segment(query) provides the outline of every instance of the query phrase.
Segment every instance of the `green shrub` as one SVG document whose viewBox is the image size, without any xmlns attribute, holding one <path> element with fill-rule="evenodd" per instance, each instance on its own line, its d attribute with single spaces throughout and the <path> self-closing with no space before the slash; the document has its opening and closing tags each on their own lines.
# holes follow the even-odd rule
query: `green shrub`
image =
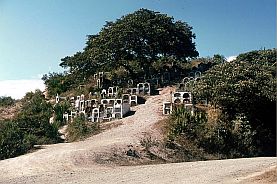
<svg viewBox="0 0 277 184">
<path fill-rule="evenodd" d="M 67 133 L 67 141 L 71 142 L 74 141 L 82 139 L 86 137 L 91 134 L 93 134 L 99 131 L 99 124 L 97 123 L 93 123 L 91 124 L 87 122 L 86 121 L 85 117 L 82 113 L 81 115 L 75 118 L 72 122 L 68 123 Z"/>
<path fill-rule="evenodd" d="M 231 154 L 232 152 L 233 157 L 245 157 L 258 155 L 257 154 L 256 150 L 257 151 L 254 141 L 254 136 L 256 135 L 256 131 L 252 128 L 250 123 L 246 116 L 243 114 L 238 114 L 234 120 L 232 122 L 233 126 L 234 126 L 232 134 L 233 136 L 233 142 L 235 145 L 233 148 Z"/>
<path fill-rule="evenodd" d="M 244 121 L 252 128 L 248 128 L 251 132 L 251 142 L 252 146 L 246 145 L 248 152 L 246 153 L 245 149 L 238 150 L 240 156 L 252 155 L 257 155 L 253 153 L 256 152 L 260 156 L 276 156 L 276 71 L 275 66 L 273 66 L 276 50 L 277 49 L 272 50 L 264 51 L 256 51 L 242 54 L 234 61 L 216 65 L 208 71 L 201 78 L 194 86 L 194 98 L 201 99 L 207 99 L 210 105 L 212 105 L 216 108 L 220 108 L 225 114 L 226 117 L 222 119 L 221 124 L 227 127 L 225 133 L 227 137 L 224 141 L 225 145 L 220 146 L 220 148 L 225 147 L 230 153 L 234 147 L 239 146 L 239 143 L 235 144 L 234 140 L 240 137 L 241 141 L 245 141 L 248 142 L 249 137 L 240 135 L 238 137 L 234 134 L 245 134 L 242 132 L 234 132 L 231 128 L 240 114 L 243 114 L 248 121 Z M 238 155 L 236 150 L 234 150 L 234 155 Z M 215 132 L 214 134 L 215 140 L 217 132 Z M 217 142 L 215 141 L 208 140 L 211 142 Z M 244 128 L 243 131 L 248 132 Z M 231 143 L 233 140 L 233 146 Z"/>
<path fill-rule="evenodd" d="M 49 120 L 53 113 L 53 110 L 52 105 L 45 100 L 43 95 L 41 91 L 37 91 L 34 93 L 28 93 L 24 98 L 22 108 L 15 120 L 17 122 L 17 126 L 24 131 L 25 134 L 31 134 L 35 136 L 36 138 L 36 144 L 45 144 L 56 143 L 60 141 L 58 130 L 58 129 L 55 124 L 51 124 L 50 125 Z"/>
<path fill-rule="evenodd" d="M 170 117 L 170 129 L 168 137 L 171 140 L 173 140 L 179 136 L 183 134 L 187 134 L 185 135 L 192 138 L 192 139 L 200 136 L 203 134 L 203 129 L 204 125 L 207 121 L 207 116 L 202 112 L 196 112 L 193 114 L 185 109 L 184 107 L 179 107 L 175 109 Z"/>
<path fill-rule="evenodd" d="M 42 78 L 42 79 L 47 87 L 47 89 L 49 97 L 54 97 L 57 95 L 55 94 L 60 94 L 69 90 L 74 86 L 74 84 L 78 83 L 77 79 L 71 78 L 71 74 L 59 73 L 52 72 L 54 73 L 45 74 Z"/>
<path fill-rule="evenodd" d="M 0 159 L 4 159 L 17 156 L 25 153 L 29 150 L 32 149 L 35 144 L 48 144 L 60 142 L 61 140 L 59 136 L 58 127 L 56 124 L 50 124 L 49 119 L 51 116 L 53 110 L 51 104 L 46 102 L 43 95 L 41 91 L 37 90 L 35 93 L 31 92 L 26 94 L 22 101 L 22 107 L 16 118 L 11 122 L 0 122 Z"/>
<path fill-rule="evenodd" d="M 4 107 L 11 106 L 15 104 L 15 100 L 13 98 L 9 97 L 2 96 L 1 98 L 0 96 L 0 107 Z"/>
<path fill-rule="evenodd" d="M 189 154 L 196 155 L 197 150 L 202 153 L 203 158 L 205 152 L 208 156 L 213 155 L 217 155 L 218 158 L 227 158 L 248 157 L 260 155 L 262 151 L 258 147 L 255 142 L 255 136 L 257 136 L 257 130 L 253 129 L 250 123 L 245 114 L 241 113 L 236 115 L 233 120 L 227 113 L 221 113 L 213 126 L 210 125 L 206 114 L 202 112 L 195 112 L 193 115 L 189 112 L 183 107 L 178 107 L 180 108 L 175 109 L 169 119 L 169 130 L 168 136 L 169 146 L 174 147 L 175 142 L 182 147 L 188 152 L 189 152 L 188 146 L 193 148 Z"/>
<path fill-rule="evenodd" d="M 8 158 L 17 156 L 25 153 L 31 148 L 32 148 L 34 142 L 33 141 L 32 136 L 24 135 L 24 132 L 18 128 L 14 122 L 0 122 L 0 160 L 2 159 L 6 159 Z"/>
<path fill-rule="evenodd" d="M 54 109 L 53 107 L 55 113 L 55 117 L 54 121 L 56 122 L 58 127 L 59 127 L 65 124 L 65 119 L 64 121 L 63 115 L 66 111 L 67 112 L 70 107 L 70 103 L 68 101 L 64 101 L 54 105 Z"/>
</svg>

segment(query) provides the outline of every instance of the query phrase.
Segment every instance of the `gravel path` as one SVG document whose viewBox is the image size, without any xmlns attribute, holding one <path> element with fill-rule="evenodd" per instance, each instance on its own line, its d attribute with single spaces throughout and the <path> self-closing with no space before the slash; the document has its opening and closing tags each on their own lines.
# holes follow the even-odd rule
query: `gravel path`
<svg viewBox="0 0 277 184">
<path fill-rule="evenodd" d="M 69 143 L 64 143 L 44 146 L 44 148 L 32 153 L 9 159 L 0 161 L 0 183 L 236 183 L 240 181 L 245 181 L 249 175 L 257 172 L 263 172 L 269 168 L 277 165 L 276 158 L 259 158 L 198 162 L 192 162 L 171 164 L 136 166 L 128 166 L 124 167 L 114 166 L 104 166 L 95 163 L 95 155 L 105 152 L 109 152 L 113 147 L 125 147 L 128 145 L 138 145 L 143 133 L 150 131 L 152 136 L 157 136 L 152 126 L 158 121 L 164 118 L 162 115 L 162 103 L 165 99 L 169 99 L 172 88 L 165 88 L 160 95 L 152 96 L 144 104 L 134 107 L 135 114 L 113 123 L 121 125 L 79 142 Z"/>
</svg>

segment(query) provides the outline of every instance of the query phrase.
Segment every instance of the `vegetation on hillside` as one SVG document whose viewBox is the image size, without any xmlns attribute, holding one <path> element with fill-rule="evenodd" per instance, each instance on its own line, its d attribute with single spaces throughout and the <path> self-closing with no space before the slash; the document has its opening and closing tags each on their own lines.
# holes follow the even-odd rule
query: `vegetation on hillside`
<svg viewBox="0 0 277 184">
<path fill-rule="evenodd" d="M 9 96 L 10 97 L 3 96 L 1 97 L 0 98 L 0 107 L 6 107 L 11 106 L 15 104 L 15 99 L 14 99 Z"/>
<path fill-rule="evenodd" d="M 253 63 L 257 63 L 268 66 L 273 66 L 274 63 L 276 67 L 277 55 L 276 51 L 277 52 L 276 48 L 272 49 L 262 50 L 256 50 L 240 54 L 241 55 L 238 55 L 236 59 L 240 61 L 248 62 Z"/>
<path fill-rule="evenodd" d="M 17 156 L 21 154 L 25 153 L 32 148 L 36 144 L 43 144 L 56 143 L 61 141 L 59 135 L 58 131 L 58 127 L 54 124 L 50 124 L 49 120 L 52 115 L 53 110 L 51 105 L 45 99 L 41 91 L 37 90 L 35 93 L 31 92 L 27 93 L 22 100 L 22 106 L 21 110 L 13 120 L 5 121 L 0 122 L 0 159 L 3 159 Z"/>
<path fill-rule="evenodd" d="M 171 125 L 170 129 L 169 140 L 177 141 L 181 138 L 191 141 L 199 148 L 210 154 L 219 154 L 225 158 L 260 156 L 274 156 L 276 152 L 276 78 L 275 67 L 267 63 L 273 63 L 273 53 L 276 53 L 276 49 L 273 50 L 255 51 L 239 55 L 235 61 L 218 64 L 214 66 L 204 74 L 202 78 L 194 85 L 193 92 L 195 99 L 207 99 L 210 105 L 208 109 L 214 109 L 217 114 L 214 120 L 210 116 L 197 113 L 193 116 L 188 112 L 183 109 L 176 109 L 171 116 L 169 121 Z M 268 60 L 265 58 L 272 58 Z"/>
<path fill-rule="evenodd" d="M 181 64 L 187 62 L 188 59 L 197 57 L 198 55 L 193 39 L 195 39 L 195 35 L 192 31 L 192 27 L 185 22 L 179 21 L 174 21 L 173 17 L 146 9 L 141 9 L 133 13 L 128 14 L 113 22 L 107 22 L 98 34 L 88 36 L 85 48 L 82 52 L 78 52 L 72 56 L 68 56 L 62 59 L 60 66 L 68 69 L 68 73 L 62 74 L 51 73 L 43 77 L 49 92 L 52 96 L 84 83 L 88 83 L 90 78 L 96 73 L 102 71 L 111 73 L 113 79 L 119 78 L 123 80 L 133 79 L 135 81 L 149 79 L 156 77 L 163 74 L 168 67 L 176 70 L 181 67 Z"/>
<path fill-rule="evenodd" d="M 118 79 L 123 80 L 133 79 L 135 83 L 154 78 L 162 78 L 165 73 L 174 74 L 167 84 L 171 84 L 193 71 L 202 71 L 201 80 L 194 82 L 191 88 L 195 102 L 205 99 L 208 103 L 208 107 L 204 110 L 199 110 L 192 114 L 183 108 L 176 108 L 170 117 L 168 123 L 167 148 L 175 149 L 176 145 L 184 154 L 186 160 L 193 160 L 193 158 L 206 159 L 217 154 L 224 158 L 246 157 L 253 156 L 271 156 L 276 154 L 276 69 L 276 49 L 261 50 L 240 54 L 235 61 L 227 62 L 224 56 L 217 54 L 210 58 L 198 58 L 198 53 L 194 42 L 195 36 L 190 25 L 182 21 L 174 21 L 173 17 L 146 9 L 141 9 L 111 22 L 107 22 L 98 34 L 89 35 L 84 50 L 73 55 L 63 58 L 60 66 L 69 70 L 64 73 L 50 73 L 43 76 L 49 97 L 53 97 L 57 94 L 73 94 L 82 90 L 88 92 L 99 92 L 100 90 L 95 87 L 94 74 L 101 71 L 110 73 L 106 82 L 111 84 Z M 58 127 L 64 124 L 63 115 L 69 108 L 69 103 L 62 103 L 52 106 L 45 98 L 41 90 L 34 93 L 30 92 L 21 100 L 22 108 L 15 118 L 0 122 L 0 159 L 10 158 L 27 152 L 36 144 L 45 144 L 61 142 Z M 89 124 L 81 115 L 68 124 L 68 141 L 73 141 L 81 139 L 99 130 L 99 124 Z M 10 97 L 0 97 L 0 107 L 12 106 L 16 102 Z M 84 90 L 77 87 L 81 84 L 87 84 Z M 54 123 L 50 125 L 49 120 L 53 115 Z"/>
<path fill-rule="evenodd" d="M 76 141 L 85 138 L 90 135 L 94 134 L 100 131 L 99 123 L 95 123 L 87 122 L 83 114 L 80 115 L 80 116 L 76 118 L 71 122 L 69 122 L 67 130 L 67 141 L 70 142 Z"/>
<path fill-rule="evenodd" d="M 50 116 L 51 118 L 53 114 L 53 110 L 52 105 L 45 100 L 44 96 L 41 91 L 37 90 L 35 93 L 31 92 L 26 94 L 23 100 L 22 110 L 19 113 L 15 120 L 17 123 L 18 127 L 28 134 L 31 134 L 36 137 L 36 144 L 43 144 L 54 143 L 59 142 L 59 138 L 58 127 L 54 124 L 50 124 L 49 122 Z"/>
<path fill-rule="evenodd" d="M 53 106 L 54 116 L 53 115 L 54 119 L 53 120 L 55 124 L 57 124 L 58 127 L 60 127 L 64 125 L 65 125 L 66 122 L 65 121 L 64 116 L 63 118 L 64 113 L 68 113 L 69 110 L 71 106 L 69 102 L 67 101 L 63 101 L 59 103 L 58 103 Z"/>
<path fill-rule="evenodd" d="M 23 134 L 25 133 L 19 128 L 15 122 L 9 121 L 3 121 L 5 122 L 0 122 L 0 160 L 2 159 L 6 159 L 8 158 L 17 156 L 25 153 L 30 149 L 31 149 L 34 144 L 34 139 L 31 135 L 27 134 Z"/>
<path fill-rule="evenodd" d="M 241 54 L 233 62 L 228 62 L 222 58 L 214 62 L 216 58 L 197 58 L 192 61 L 192 70 L 196 69 L 197 65 L 201 65 L 204 72 L 200 80 L 194 83 L 192 90 L 196 103 L 203 99 L 207 99 L 209 105 L 205 106 L 197 104 L 196 110 L 193 114 L 181 106 L 175 108 L 167 120 L 162 129 L 166 136 L 163 141 L 152 140 L 152 138 L 144 138 L 141 145 L 145 148 L 147 154 L 150 159 L 162 160 L 166 162 L 175 162 L 216 159 L 261 156 L 276 156 L 276 67 L 276 49 L 268 49 L 270 50 L 253 51 Z"/>
<path fill-rule="evenodd" d="M 55 73 L 50 73 L 47 75 L 48 74 L 43 75 L 42 79 L 47 87 L 48 96 L 51 97 L 53 97 L 57 95 L 67 91 L 71 88 L 75 81 L 73 78 L 70 78 L 71 75 L 67 75 L 64 73 L 65 74 L 59 73 L 57 73 L 53 72 Z"/>
</svg>

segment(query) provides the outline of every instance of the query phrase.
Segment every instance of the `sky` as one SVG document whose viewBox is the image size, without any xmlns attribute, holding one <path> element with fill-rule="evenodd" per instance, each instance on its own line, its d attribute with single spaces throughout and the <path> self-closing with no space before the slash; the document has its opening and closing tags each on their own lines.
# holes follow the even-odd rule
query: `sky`
<svg viewBox="0 0 277 184">
<path fill-rule="evenodd" d="M 219 53 L 227 58 L 233 58 L 238 54 L 263 48 L 267 49 L 276 47 L 276 0 L 270 0 L 21 0 L 0 0 L 0 96 L 11 96 L 14 98 L 22 98 L 26 92 L 36 89 L 44 90 L 44 86 L 41 80 L 42 75 L 51 72 L 61 72 L 64 70 L 59 65 L 61 58 L 72 55 L 84 48 L 87 35 L 96 34 L 101 30 L 106 21 L 114 21 L 122 16 L 133 12 L 141 8 L 145 8 L 172 16 L 176 20 L 180 20 L 186 22 L 193 27 L 193 31 L 196 35 L 195 43 L 198 51 L 201 57 L 212 56 Z"/>
</svg>

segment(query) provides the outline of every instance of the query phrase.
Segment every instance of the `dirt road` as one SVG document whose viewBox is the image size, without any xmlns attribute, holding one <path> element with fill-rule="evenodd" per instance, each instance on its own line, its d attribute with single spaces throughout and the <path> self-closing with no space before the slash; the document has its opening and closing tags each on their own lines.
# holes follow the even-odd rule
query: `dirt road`
<svg viewBox="0 0 277 184">
<path fill-rule="evenodd" d="M 191 162 L 155 165 L 136 166 L 114 167 L 107 167 L 93 166 L 89 168 L 80 168 L 61 170 L 54 172 L 48 171 L 38 174 L 26 175 L 16 174 L 19 176 L 12 178 L 4 177 L 0 179 L 0 183 L 48 183 L 89 183 L 106 184 L 129 183 L 135 184 L 148 183 L 167 183 L 176 184 L 181 183 L 196 184 L 227 183 L 225 184 L 237 183 L 268 184 L 277 183 L 276 174 L 269 178 L 256 179 L 256 176 L 260 176 L 267 171 L 271 170 L 276 173 L 276 158 L 250 158 L 248 159 L 239 159 L 229 160 L 209 161 Z"/>
<path fill-rule="evenodd" d="M 18 157 L 0 161 L 0 183 L 233 183 L 250 181 L 248 177 L 258 172 L 263 173 L 277 165 L 276 158 L 261 158 L 243 159 L 184 163 L 140 166 L 124 166 L 126 167 L 100 165 L 95 162 L 96 156 L 104 152 L 109 152 L 113 147 L 122 148 L 130 145 L 134 146 L 138 145 L 144 132 L 151 132 L 151 136 L 159 136 L 152 127 L 156 122 L 164 118 L 161 114 L 162 110 L 162 103 L 164 99 L 168 99 L 170 94 L 170 88 L 166 88 L 158 95 L 149 97 L 145 104 L 140 105 L 134 108 L 135 114 L 112 123 L 119 126 L 113 128 L 80 142 L 49 145 L 35 152 Z"/>
</svg>

